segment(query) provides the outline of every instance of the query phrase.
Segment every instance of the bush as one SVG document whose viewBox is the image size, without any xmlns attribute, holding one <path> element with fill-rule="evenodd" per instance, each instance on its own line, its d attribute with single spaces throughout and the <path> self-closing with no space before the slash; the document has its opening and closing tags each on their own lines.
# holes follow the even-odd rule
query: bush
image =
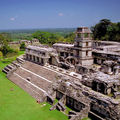
<svg viewBox="0 0 120 120">
<path fill-rule="evenodd" d="M 20 45 L 20 50 L 25 50 L 25 43 L 23 41 Z"/>
<path fill-rule="evenodd" d="M 19 54 L 19 48 L 16 48 L 15 51 L 15 53 Z"/>
<path fill-rule="evenodd" d="M 3 54 L 1 50 L 0 53 L 0 60 L 3 59 Z"/>
</svg>

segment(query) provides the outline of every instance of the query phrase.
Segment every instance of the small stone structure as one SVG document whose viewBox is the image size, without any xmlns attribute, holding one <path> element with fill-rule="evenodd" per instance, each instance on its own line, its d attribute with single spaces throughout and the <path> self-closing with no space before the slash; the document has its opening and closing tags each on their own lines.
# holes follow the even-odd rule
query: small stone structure
<svg viewBox="0 0 120 120">
<path fill-rule="evenodd" d="M 24 45 L 36 44 L 36 43 L 39 44 L 39 40 L 37 39 L 32 39 L 31 41 L 29 40 L 22 40 L 13 42 L 9 42 L 8 45 L 19 45 L 23 42 L 26 44 Z"/>
</svg>

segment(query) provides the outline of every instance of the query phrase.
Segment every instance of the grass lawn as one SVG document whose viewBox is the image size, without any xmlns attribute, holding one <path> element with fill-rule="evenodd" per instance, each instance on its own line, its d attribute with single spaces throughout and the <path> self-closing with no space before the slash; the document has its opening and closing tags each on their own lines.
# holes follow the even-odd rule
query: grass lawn
<svg viewBox="0 0 120 120">
<path fill-rule="evenodd" d="M 56 110 L 50 111 L 49 112 L 49 108 L 51 108 L 51 105 L 47 103 L 45 103 L 37 104 L 36 100 L 33 98 L 23 90 L 19 87 L 10 81 L 5 77 L 7 75 L 1 71 L 7 64 L 10 64 L 11 60 L 7 59 L 3 61 L 0 61 L 0 120 L 34 120 L 68 120 L 68 117 L 62 113 Z M 24 51 L 19 51 L 19 55 L 24 54 Z M 42 107 L 40 106 L 44 104 L 46 104 L 46 106 Z M 70 110 L 67 106 L 67 114 L 69 110 Z M 11 88 L 15 89 L 12 91 L 10 91 Z M 55 101 L 57 102 L 58 100 L 56 99 Z M 87 117 L 86 119 L 83 120 L 87 120 Z"/>
<path fill-rule="evenodd" d="M 47 103 L 43 103 L 47 105 L 43 107 L 41 107 L 41 104 L 37 104 L 36 100 L 33 98 L 28 94 L 16 85 L 10 81 L 5 77 L 7 75 L 1 71 L 8 63 L 9 65 L 8 61 L 6 64 L 6 62 L 4 63 L 0 61 L 0 120 L 66 120 L 69 118 L 62 113 L 56 110 L 50 111 L 49 110 L 50 107 L 52 106 Z M 10 92 L 11 87 L 15 90 L 11 91 Z"/>
</svg>

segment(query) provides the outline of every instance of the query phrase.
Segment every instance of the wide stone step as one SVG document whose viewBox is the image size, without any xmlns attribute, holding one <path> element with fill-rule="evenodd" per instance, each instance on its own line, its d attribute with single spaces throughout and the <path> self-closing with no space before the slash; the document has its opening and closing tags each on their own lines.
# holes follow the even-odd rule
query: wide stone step
<svg viewBox="0 0 120 120">
<path fill-rule="evenodd" d="M 27 83 L 27 79 L 26 81 L 19 77 L 15 74 L 12 74 L 9 79 L 13 82 L 20 87 L 35 99 L 38 100 L 41 98 L 42 98 L 42 97 L 44 93 L 45 92 L 40 91 L 39 89 L 32 85 L 28 82 Z"/>
</svg>

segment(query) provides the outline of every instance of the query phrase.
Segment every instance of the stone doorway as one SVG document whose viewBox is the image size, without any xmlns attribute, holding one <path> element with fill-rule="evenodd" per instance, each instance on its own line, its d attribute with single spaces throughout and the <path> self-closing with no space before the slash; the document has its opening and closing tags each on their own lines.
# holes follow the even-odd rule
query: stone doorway
<svg viewBox="0 0 120 120">
<path fill-rule="evenodd" d="M 63 93 L 62 93 L 58 91 L 56 91 L 56 99 L 60 100 L 63 96 Z"/>
<path fill-rule="evenodd" d="M 41 60 L 41 64 L 44 64 L 43 59 L 42 57 Z"/>
<path fill-rule="evenodd" d="M 30 54 L 30 60 L 32 60 L 32 56 Z"/>
<path fill-rule="evenodd" d="M 104 90 L 105 88 L 103 83 L 99 83 L 98 86 L 98 92 L 103 93 L 104 93 Z"/>
<path fill-rule="evenodd" d="M 37 61 L 39 64 L 39 57 L 37 57 Z"/>
<path fill-rule="evenodd" d="M 98 82 L 94 81 L 92 83 L 92 89 L 96 91 L 97 91 L 97 83 Z"/>
</svg>

